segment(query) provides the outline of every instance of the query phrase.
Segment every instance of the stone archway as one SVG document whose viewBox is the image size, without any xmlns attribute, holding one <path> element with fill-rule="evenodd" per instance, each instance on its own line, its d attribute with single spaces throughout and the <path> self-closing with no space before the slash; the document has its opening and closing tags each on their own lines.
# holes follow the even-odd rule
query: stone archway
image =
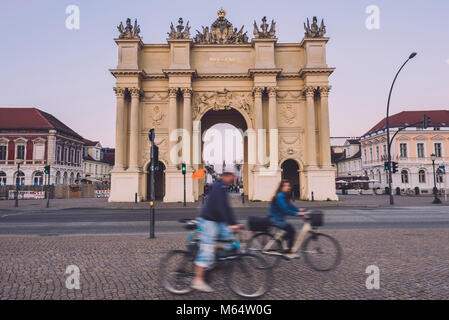
<svg viewBox="0 0 449 320">
<path fill-rule="evenodd" d="M 204 151 L 204 143 L 203 138 L 205 133 L 212 127 L 218 124 L 229 124 L 233 126 L 237 129 L 241 130 L 243 141 L 243 166 L 242 170 L 243 176 L 243 187 L 245 195 L 249 195 L 250 185 L 248 157 L 248 136 L 244 134 L 248 131 L 248 123 L 243 114 L 234 108 L 230 108 L 219 110 L 215 110 L 212 108 L 206 111 L 198 118 L 201 123 L 201 150 Z M 198 188 L 198 194 L 203 195 L 204 181 L 202 180 L 198 180 L 197 184 Z M 204 167 L 203 163 L 198 167 Z"/>
<path fill-rule="evenodd" d="M 283 162 L 281 166 L 282 174 L 282 179 L 284 180 L 288 180 L 290 183 L 292 187 L 292 195 L 295 199 L 299 199 L 300 197 L 300 186 L 299 167 L 298 162 L 292 159 L 288 159 Z"/>
</svg>

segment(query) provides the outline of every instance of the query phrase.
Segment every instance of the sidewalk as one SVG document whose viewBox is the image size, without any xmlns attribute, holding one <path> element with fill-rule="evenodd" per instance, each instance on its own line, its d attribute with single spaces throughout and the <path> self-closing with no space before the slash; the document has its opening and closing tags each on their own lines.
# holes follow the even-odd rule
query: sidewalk
<svg viewBox="0 0 449 320">
<path fill-rule="evenodd" d="M 77 198 L 75 199 L 54 199 L 50 200 L 50 210 L 79 209 L 149 209 L 149 202 L 137 203 L 109 203 L 105 198 Z M 340 201 L 294 201 L 295 205 L 301 207 L 360 207 L 365 208 L 390 207 L 388 196 L 384 195 L 339 195 Z M 15 200 L 5 200 L 0 202 L 0 211 L 7 210 L 25 210 L 29 211 L 46 209 L 46 200 L 19 200 L 19 208 L 15 208 Z M 432 206 L 433 197 L 429 196 L 394 196 L 395 206 Z M 248 202 L 247 199 L 243 205 L 240 196 L 232 194 L 231 197 L 231 205 L 236 208 L 247 207 L 265 208 L 269 207 L 269 202 Z M 183 203 L 165 203 L 157 201 L 156 208 L 183 208 Z M 186 208 L 197 208 L 202 205 L 200 201 L 193 203 L 187 203 Z M 449 201 L 442 200 L 444 206 L 449 206 Z"/>
</svg>

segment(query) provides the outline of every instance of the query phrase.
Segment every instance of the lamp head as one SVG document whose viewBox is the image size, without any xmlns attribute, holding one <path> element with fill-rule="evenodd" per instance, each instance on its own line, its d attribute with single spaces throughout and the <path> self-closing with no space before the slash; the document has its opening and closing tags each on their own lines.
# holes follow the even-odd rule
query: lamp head
<svg viewBox="0 0 449 320">
<path fill-rule="evenodd" d="M 417 54 L 418 53 L 414 52 L 409 56 L 409 59 L 413 59 Z"/>
<path fill-rule="evenodd" d="M 430 156 L 432 161 L 435 161 L 436 160 L 436 156 L 433 152 L 431 155 L 432 156 Z"/>
</svg>

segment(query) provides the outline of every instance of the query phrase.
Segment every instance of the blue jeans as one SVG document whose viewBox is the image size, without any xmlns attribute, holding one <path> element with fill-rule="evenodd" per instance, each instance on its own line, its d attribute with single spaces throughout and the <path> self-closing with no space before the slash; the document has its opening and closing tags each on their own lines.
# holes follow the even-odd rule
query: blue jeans
<svg viewBox="0 0 449 320">
<path fill-rule="evenodd" d="M 229 228 L 227 223 L 223 222 L 217 222 L 199 218 L 199 226 L 201 230 L 200 237 L 200 246 L 198 254 L 195 260 L 195 265 L 205 268 L 209 267 L 213 263 L 215 256 L 215 243 L 217 238 L 225 240 L 233 240 L 234 238 L 232 231 Z M 225 250 L 230 250 L 232 247 L 232 243 L 223 243 Z"/>
</svg>

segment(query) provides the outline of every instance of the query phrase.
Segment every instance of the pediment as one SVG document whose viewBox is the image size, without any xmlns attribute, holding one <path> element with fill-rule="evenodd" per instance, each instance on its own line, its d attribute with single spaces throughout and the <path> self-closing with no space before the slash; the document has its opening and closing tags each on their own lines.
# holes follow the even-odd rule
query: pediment
<svg viewBox="0 0 449 320">
<path fill-rule="evenodd" d="M 444 137 L 440 135 L 435 135 L 437 136 L 434 136 L 430 139 L 433 140 L 445 140 L 445 138 Z"/>
<path fill-rule="evenodd" d="M 427 137 L 422 135 L 418 135 L 420 136 L 417 136 L 413 139 L 419 141 L 423 141 L 427 140 Z"/>
<path fill-rule="evenodd" d="M 396 139 L 399 141 L 407 141 L 411 140 L 409 137 L 405 136 L 400 136 L 400 137 Z"/>
</svg>

